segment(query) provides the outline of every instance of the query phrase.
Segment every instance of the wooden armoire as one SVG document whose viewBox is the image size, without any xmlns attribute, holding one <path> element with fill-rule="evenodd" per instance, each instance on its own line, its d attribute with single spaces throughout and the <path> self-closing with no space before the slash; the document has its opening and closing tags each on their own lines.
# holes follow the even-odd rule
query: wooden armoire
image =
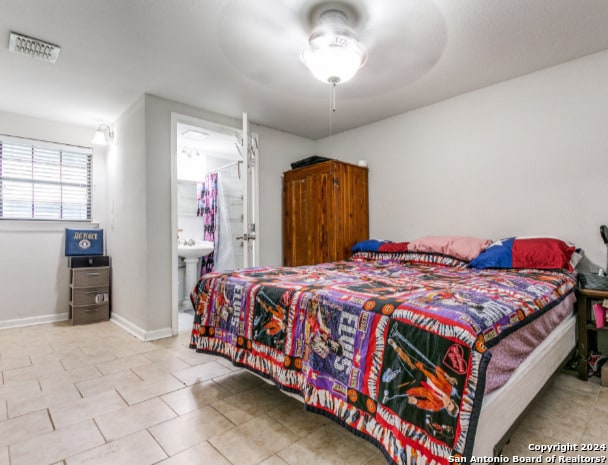
<svg viewBox="0 0 608 465">
<path fill-rule="evenodd" d="M 347 259 L 352 255 L 351 248 L 356 242 L 369 239 L 368 200 L 368 168 L 333 160 L 329 160 L 312 165 L 291 170 L 284 173 L 283 182 L 283 243 L 284 265 L 295 266 L 315 264 Z"/>
</svg>

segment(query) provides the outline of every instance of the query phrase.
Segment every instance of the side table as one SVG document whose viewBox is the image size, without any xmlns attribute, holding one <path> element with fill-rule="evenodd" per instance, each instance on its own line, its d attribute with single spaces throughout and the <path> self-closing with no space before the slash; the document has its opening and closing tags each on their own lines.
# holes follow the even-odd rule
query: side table
<svg viewBox="0 0 608 465">
<path fill-rule="evenodd" d="M 597 333 L 603 331 L 608 331 L 608 327 L 598 329 L 595 324 L 592 318 L 592 304 L 597 301 L 601 301 L 608 298 L 608 291 L 583 288 L 579 287 L 577 291 L 578 311 L 577 319 L 578 333 L 578 341 L 579 357 L 578 370 L 579 378 L 583 380 L 588 380 L 588 366 L 587 361 L 590 349 L 597 350 Z"/>
</svg>

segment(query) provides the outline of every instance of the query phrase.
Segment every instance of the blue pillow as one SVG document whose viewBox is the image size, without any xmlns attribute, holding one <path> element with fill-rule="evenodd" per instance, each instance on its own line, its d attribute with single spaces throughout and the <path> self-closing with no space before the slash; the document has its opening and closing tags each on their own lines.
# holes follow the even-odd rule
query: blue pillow
<svg viewBox="0 0 608 465">
<path fill-rule="evenodd" d="M 381 244 L 385 242 L 385 241 L 370 239 L 371 240 L 366 240 L 355 243 L 352 248 L 352 252 L 377 252 Z"/>
<path fill-rule="evenodd" d="M 482 252 L 469 263 L 469 267 L 480 269 L 491 268 L 512 268 L 512 250 L 515 237 L 510 237 L 512 238 L 503 239 L 492 244 Z"/>
</svg>

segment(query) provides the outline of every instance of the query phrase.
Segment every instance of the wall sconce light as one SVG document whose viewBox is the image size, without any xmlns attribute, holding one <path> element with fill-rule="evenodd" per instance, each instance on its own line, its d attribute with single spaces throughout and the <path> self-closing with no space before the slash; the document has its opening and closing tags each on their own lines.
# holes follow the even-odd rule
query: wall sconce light
<svg viewBox="0 0 608 465">
<path fill-rule="evenodd" d="M 97 145 L 104 145 L 113 144 L 115 136 L 113 129 L 109 125 L 105 124 L 101 124 L 96 131 L 92 140 L 92 144 Z"/>
</svg>

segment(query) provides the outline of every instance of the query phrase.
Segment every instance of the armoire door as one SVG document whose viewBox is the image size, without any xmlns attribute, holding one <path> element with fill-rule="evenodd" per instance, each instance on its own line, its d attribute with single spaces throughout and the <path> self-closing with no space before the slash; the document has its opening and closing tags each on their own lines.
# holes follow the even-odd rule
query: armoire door
<svg viewBox="0 0 608 465">
<path fill-rule="evenodd" d="M 333 208 L 334 198 L 333 186 L 334 182 L 333 171 L 319 165 L 293 171 L 285 173 L 284 184 L 284 263 L 288 266 L 297 266 L 327 262 L 332 260 L 335 247 Z"/>
</svg>

